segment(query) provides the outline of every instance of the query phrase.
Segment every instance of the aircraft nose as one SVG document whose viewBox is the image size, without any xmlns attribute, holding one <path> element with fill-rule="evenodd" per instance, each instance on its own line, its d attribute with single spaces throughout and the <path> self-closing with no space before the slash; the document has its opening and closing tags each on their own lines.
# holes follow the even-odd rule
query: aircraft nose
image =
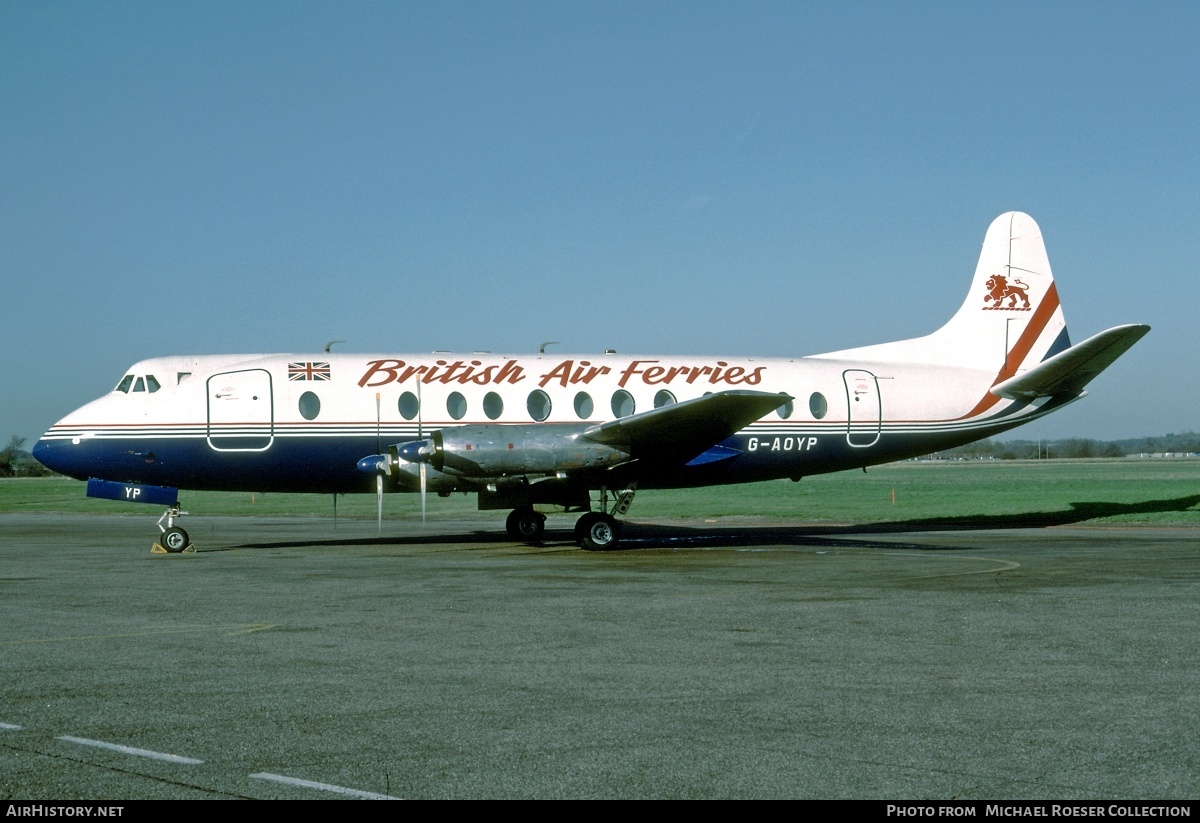
<svg viewBox="0 0 1200 823">
<path fill-rule="evenodd" d="M 65 463 L 62 459 L 62 447 L 56 448 L 53 442 L 44 437 L 36 443 L 31 451 L 32 456 L 45 467 L 53 471 L 64 474 L 70 474 Z"/>
<path fill-rule="evenodd" d="M 54 472 L 77 479 L 84 480 L 92 476 L 100 476 L 98 461 L 99 456 L 93 448 L 89 448 L 89 438 L 64 435 L 52 429 L 41 437 L 31 450 L 32 456 L 44 466 Z"/>
</svg>

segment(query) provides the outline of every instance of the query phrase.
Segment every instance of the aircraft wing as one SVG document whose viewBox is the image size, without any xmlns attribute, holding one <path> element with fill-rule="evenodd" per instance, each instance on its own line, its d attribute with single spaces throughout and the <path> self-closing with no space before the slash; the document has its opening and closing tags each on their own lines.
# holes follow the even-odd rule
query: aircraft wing
<svg viewBox="0 0 1200 823">
<path fill-rule="evenodd" d="M 632 458 L 684 462 L 701 454 L 770 412 L 793 400 L 790 395 L 744 390 L 729 390 L 658 408 L 642 413 L 595 425 L 585 430 L 579 437 L 628 452 Z"/>
<path fill-rule="evenodd" d="M 993 386 L 990 390 L 992 394 L 1009 399 L 1028 400 L 1037 397 L 1078 395 L 1088 383 L 1110 365 L 1150 330 L 1148 325 L 1132 324 L 1115 327 L 1100 333 L 1049 358 L 1036 367 Z"/>
</svg>

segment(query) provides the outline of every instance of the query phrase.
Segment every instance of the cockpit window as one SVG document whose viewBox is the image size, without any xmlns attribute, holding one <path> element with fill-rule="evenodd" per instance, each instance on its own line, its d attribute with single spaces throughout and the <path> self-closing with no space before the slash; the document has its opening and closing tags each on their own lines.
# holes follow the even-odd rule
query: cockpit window
<svg viewBox="0 0 1200 823">
<path fill-rule="evenodd" d="M 161 389 L 161 384 L 153 375 L 137 376 L 131 374 L 124 376 L 120 383 L 115 387 L 114 391 L 125 393 L 134 392 L 146 392 L 153 393 Z"/>
</svg>

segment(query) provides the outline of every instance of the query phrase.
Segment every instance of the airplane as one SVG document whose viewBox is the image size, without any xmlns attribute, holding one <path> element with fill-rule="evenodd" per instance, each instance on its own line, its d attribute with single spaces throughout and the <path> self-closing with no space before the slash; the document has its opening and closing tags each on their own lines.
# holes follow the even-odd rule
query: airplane
<svg viewBox="0 0 1200 823">
<path fill-rule="evenodd" d="M 537 543 L 543 535 L 547 511 L 576 512 L 575 539 L 586 550 L 610 550 L 620 543 L 621 522 L 638 490 L 708 486 L 810 476 L 916 457 L 988 437 L 1042 417 L 1086 395 L 1085 386 L 1150 330 L 1145 324 L 1121 325 L 1072 345 L 1038 225 L 1026 214 L 1011 211 L 996 218 L 986 233 L 976 272 L 963 304 L 944 326 L 924 337 L 795 358 L 584 355 L 398 354 L 267 354 L 158 357 L 133 364 L 112 391 L 62 418 L 37 442 L 32 454 L 49 469 L 88 482 L 88 496 L 165 505 L 158 551 L 195 550 L 180 526 L 179 489 L 266 492 L 376 493 L 381 521 L 384 493 L 407 492 L 445 496 L 455 492 L 477 493 L 479 510 L 509 510 L 506 530 L 514 539 Z"/>
</svg>

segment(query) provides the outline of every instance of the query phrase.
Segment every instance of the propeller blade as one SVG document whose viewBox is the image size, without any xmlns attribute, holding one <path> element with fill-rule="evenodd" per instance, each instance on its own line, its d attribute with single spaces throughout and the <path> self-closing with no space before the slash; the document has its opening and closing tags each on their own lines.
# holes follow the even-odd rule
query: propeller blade
<svg viewBox="0 0 1200 823">
<path fill-rule="evenodd" d="M 420 488 L 422 519 L 423 526 L 426 521 L 426 505 L 427 483 L 427 464 L 424 462 L 419 463 Z"/>
<path fill-rule="evenodd" d="M 377 509 L 377 532 L 381 537 L 382 529 L 383 488 L 383 476 L 381 472 L 376 475 Z"/>
</svg>

